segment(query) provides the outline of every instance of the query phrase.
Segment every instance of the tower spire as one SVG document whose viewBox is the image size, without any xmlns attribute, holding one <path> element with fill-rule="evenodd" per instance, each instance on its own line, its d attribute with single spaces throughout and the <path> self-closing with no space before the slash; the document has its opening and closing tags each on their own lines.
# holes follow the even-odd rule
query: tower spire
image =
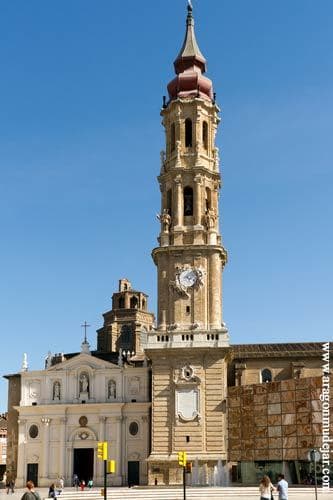
<svg viewBox="0 0 333 500">
<path fill-rule="evenodd" d="M 174 62 L 174 68 L 177 76 L 168 84 L 168 91 L 170 100 L 186 97 L 201 97 L 213 101 L 213 95 L 212 82 L 202 74 L 206 72 L 206 60 L 201 52 L 196 39 L 194 27 L 193 9 L 191 1 L 189 0 L 187 7 L 186 29 L 183 43 L 179 53 Z"/>
<path fill-rule="evenodd" d="M 181 49 L 174 63 L 176 74 L 178 74 L 191 67 L 195 66 L 199 67 L 202 73 L 205 73 L 206 69 L 206 61 L 200 50 L 196 39 L 194 27 L 193 8 L 191 1 L 189 0 L 188 3 L 187 10 L 188 12 L 186 22 L 186 29 L 184 41 Z"/>
</svg>

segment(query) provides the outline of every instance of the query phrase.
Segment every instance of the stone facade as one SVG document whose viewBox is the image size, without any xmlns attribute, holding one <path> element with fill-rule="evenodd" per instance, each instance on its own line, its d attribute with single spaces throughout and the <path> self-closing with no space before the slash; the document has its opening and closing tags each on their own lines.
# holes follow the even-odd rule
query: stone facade
<svg viewBox="0 0 333 500">
<path fill-rule="evenodd" d="M 29 478 L 40 486 L 47 486 L 61 477 L 70 486 L 74 472 L 87 481 L 92 477 L 96 484 L 103 484 L 103 463 L 97 459 L 97 443 L 104 440 L 109 442 L 109 459 L 116 459 L 116 473 L 108 478 L 109 484 L 120 485 L 130 482 L 147 484 L 147 460 L 149 448 L 151 396 L 150 391 L 150 370 L 140 342 L 152 327 L 153 315 L 147 311 L 147 296 L 141 292 L 133 291 L 129 280 L 120 280 L 119 291 L 113 295 L 113 309 L 104 315 L 104 327 L 98 331 L 99 351 L 91 351 L 85 336 L 80 353 L 48 355 L 45 362 L 45 370 L 29 371 L 25 363 L 20 374 L 8 375 L 9 384 L 8 443 L 7 473 L 16 479 L 16 486 L 22 487 Z M 105 348 L 104 340 L 108 339 L 116 345 L 118 352 Z M 125 334 L 118 324 L 128 326 Z"/>
</svg>

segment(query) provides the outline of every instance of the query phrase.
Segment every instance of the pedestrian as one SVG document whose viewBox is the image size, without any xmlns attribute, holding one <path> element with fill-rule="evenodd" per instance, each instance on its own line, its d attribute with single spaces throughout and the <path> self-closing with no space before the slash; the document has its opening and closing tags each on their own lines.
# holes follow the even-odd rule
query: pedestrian
<svg viewBox="0 0 333 500">
<path fill-rule="evenodd" d="M 48 497 L 49 498 L 55 498 L 57 495 L 57 491 L 54 483 L 52 483 L 49 488 Z"/>
<path fill-rule="evenodd" d="M 82 479 L 80 483 L 80 487 L 81 491 L 85 491 L 84 490 L 86 484 L 84 479 Z"/>
<path fill-rule="evenodd" d="M 14 491 L 15 483 L 14 479 L 9 479 L 11 480 L 7 481 L 6 488 L 7 486 L 7 493 L 8 495 L 10 490 L 13 495 Z"/>
<path fill-rule="evenodd" d="M 41 500 L 41 498 L 39 494 L 34 488 L 34 484 L 32 481 L 28 481 L 26 484 L 27 490 L 29 490 L 25 492 L 21 498 L 21 500 Z"/>
<path fill-rule="evenodd" d="M 284 475 L 285 474 L 279 474 L 278 477 L 277 489 L 279 496 L 279 500 L 288 500 L 288 482 L 285 480 Z"/>
<path fill-rule="evenodd" d="M 259 486 L 260 496 L 260 500 L 271 500 L 273 497 L 272 493 L 275 489 L 270 480 L 269 476 L 265 475 L 264 475 L 260 482 Z"/>
<path fill-rule="evenodd" d="M 79 484 L 79 479 L 77 474 L 74 474 L 73 479 L 73 485 L 76 489 L 77 490 L 78 490 Z"/>
<path fill-rule="evenodd" d="M 90 479 L 88 482 L 88 486 L 90 490 L 93 486 L 93 479 Z"/>
<path fill-rule="evenodd" d="M 59 482 L 59 489 L 61 492 L 64 488 L 64 478 L 62 475 L 59 479 L 58 484 Z"/>
</svg>

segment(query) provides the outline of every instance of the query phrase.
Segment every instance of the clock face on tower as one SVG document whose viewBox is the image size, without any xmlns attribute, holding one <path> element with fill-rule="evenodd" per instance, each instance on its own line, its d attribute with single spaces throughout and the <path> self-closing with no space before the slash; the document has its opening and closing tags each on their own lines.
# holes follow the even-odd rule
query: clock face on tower
<svg viewBox="0 0 333 500">
<path fill-rule="evenodd" d="M 189 297 L 189 290 L 197 288 L 203 286 L 204 282 L 204 276 L 205 272 L 203 269 L 195 267 L 182 268 L 178 267 L 176 273 L 175 280 L 170 282 L 170 288 L 174 290 L 182 296 Z"/>
<path fill-rule="evenodd" d="M 196 270 L 192 269 L 184 269 L 179 275 L 179 281 L 182 286 L 186 288 L 190 288 L 192 287 L 197 283 L 198 277 Z"/>
</svg>

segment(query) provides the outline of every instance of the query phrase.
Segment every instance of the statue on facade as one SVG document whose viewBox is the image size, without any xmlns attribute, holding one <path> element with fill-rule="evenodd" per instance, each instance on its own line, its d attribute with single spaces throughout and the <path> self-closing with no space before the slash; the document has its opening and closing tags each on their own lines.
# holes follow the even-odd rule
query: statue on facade
<svg viewBox="0 0 333 500">
<path fill-rule="evenodd" d="M 89 391 L 89 380 L 86 374 L 82 374 L 80 377 L 79 385 L 80 387 L 80 393 L 88 393 Z"/>
<path fill-rule="evenodd" d="M 61 390 L 60 383 L 60 382 L 56 381 L 53 385 L 53 400 L 59 400 L 61 399 L 60 388 Z"/>
<path fill-rule="evenodd" d="M 162 232 L 168 233 L 169 231 L 169 227 L 171 223 L 171 217 L 168 212 L 170 211 L 167 209 L 163 209 L 163 210 L 162 214 L 158 214 L 157 217 L 160 220 L 162 228 Z"/>
<path fill-rule="evenodd" d="M 164 171 L 164 167 L 166 158 L 166 154 L 164 150 L 161 150 L 160 153 L 161 169 L 162 173 Z"/>
<path fill-rule="evenodd" d="M 114 380 L 109 380 L 108 385 L 108 399 L 116 399 L 116 384 Z"/>
<path fill-rule="evenodd" d="M 49 350 L 46 358 L 45 361 L 45 368 L 47 369 L 51 367 L 52 361 L 52 355 L 50 351 Z"/>
<path fill-rule="evenodd" d="M 217 218 L 216 215 L 215 210 L 210 208 L 211 209 L 207 209 L 204 216 L 204 224 L 207 230 L 210 230 L 215 228 Z"/>
</svg>

